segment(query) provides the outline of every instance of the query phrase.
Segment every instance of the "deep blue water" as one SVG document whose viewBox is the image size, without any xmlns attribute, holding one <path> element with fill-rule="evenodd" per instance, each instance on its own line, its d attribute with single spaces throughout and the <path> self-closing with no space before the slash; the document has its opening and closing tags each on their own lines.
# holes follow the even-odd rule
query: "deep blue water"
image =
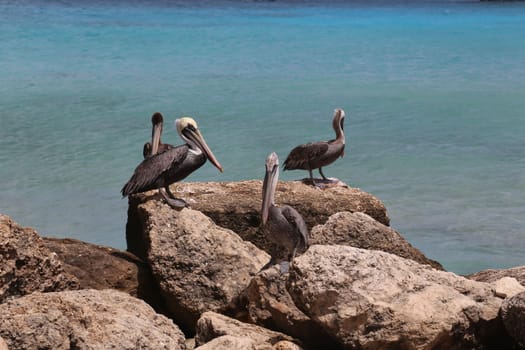
<svg viewBox="0 0 525 350">
<path fill-rule="evenodd" d="M 445 2 L 326 2 L 106 1 L 0 1 L 0 212 L 11 216 L 20 224 L 34 227 L 43 235 L 74 238 L 125 249 L 126 202 L 118 192 L 141 160 L 143 143 L 150 138 L 150 115 L 159 110 L 167 120 L 163 140 L 168 143 L 181 143 L 172 124 L 176 116 L 193 115 L 225 171 L 222 175 L 208 163 L 186 180 L 191 181 L 221 181 L 262 178 L 266 154 L 275 150 L 283 160 L 292 147 L 305 142 L 332 138 L 331 118 L 334 107 L 343 107 L 346 112 L 347 156 L 325 169 L 325 173 L 378 196 L 387 206 L 393 227 L 428 256 L 443 263 L 447 269 L 460 273 L 525 264 L 525 3 Z M 282 172 L 284 181 L 304 177 L 306 172 Z"/>
</svg>

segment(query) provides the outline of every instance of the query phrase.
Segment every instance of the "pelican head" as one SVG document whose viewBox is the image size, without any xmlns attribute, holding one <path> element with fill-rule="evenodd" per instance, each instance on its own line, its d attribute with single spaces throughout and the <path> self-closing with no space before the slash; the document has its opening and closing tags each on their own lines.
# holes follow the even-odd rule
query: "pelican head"
<svg viewBox="0 0 525 350">
<path fill-rule="evenodd" d="M 262 224 L 265 225 L 268 219 L 269 212 L 270 206 L 274 205 L 275 203 L 274 199 L 275 191 L 277 185 L 279 172 L 279 160 L 277 154 L 273 152 L 267 156 L 265 165 L 266 169 L 265 176 L 263 183 L 263 191 L 262 189 L 263 200 L 261 214 L 262 220 Z"/>
<path fill-rule="evenodd" d="M 335 130 L 336 134 L 336 138 L 341 140 L 344 145 L 344 128 L 343 124 L 344 124 L 345 113 L 343 109 L 336 109 L 334 110 L 333 123 L 333 129 Z"/>
<path fill-rule="evenodd" d="M 190 149 L 195 150 L 193 151 L 203 152 L 207 158 L 211 161 L 214 166 L 218 168 L 220 172 L 223 172 L 223 168 L 215 157 L 210 149 L 206 143 L 202 135 L 199 130 L 196 122 L 193 118 L 189 117 L 183 117 L 176 120 L 175 124 L 176 124 L 177 131 L 182 139 L 189 144 Z"/>
<path fill-rule="evenodd" d="M 340 127 L 342 131 L 343 130 L 343 126 L 345 115 L 345 113 L 343 109 L 336 109 L 334 110 L 333 123 L 334 129 L 337 129 L 337 127 Z"/>
<path fill-rule="evenodd" d="M 152 149 L 150 154 L 155 155 L 153 154 L 157 154 L 160 143 L 160 140 L 163 127 L 163 117 L 161 113 L 157 112 L 152 115 L 151 121 L 153 126 L 152 131 L 152 142 L 151 147 Z"/>
</svg>

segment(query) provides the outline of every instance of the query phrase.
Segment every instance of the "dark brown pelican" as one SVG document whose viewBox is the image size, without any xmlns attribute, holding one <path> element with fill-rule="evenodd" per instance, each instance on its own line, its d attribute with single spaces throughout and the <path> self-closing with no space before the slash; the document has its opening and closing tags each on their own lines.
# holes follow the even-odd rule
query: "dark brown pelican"
<svg viewBox="0 0 525 350">
<path fill-rule="evenodd" d="M 343 128 L 343 124 L 345 115 L 344 110 L 340 109 L 334 110 L 333 125 L 336 135 L 335 139 L 329 141 L 313 142 L 295 147 L 289 154 L 284 163 L 284 170 L 293 170 L 297 169 L 308 170 L 311 182 L 315 185 L 312 173 L 312 169 L 318 169 L 324 181 L 332 182 L 326 178 L 322 171 L 322 167 L 331 164 L 339 157 L 344 157 L 345 139 Z"/>
<path fill-rule="evenodd" d="M 292 264 L 297 251 L 303 251 L 307 249 L 309 236 L 308 229 L 301 215 L 293 208 L 287 205 L 279 206 L 275 206 L 275 192 L 278 181 L 279 169 L 279 162 L 277 154 L 273 152 L 266 158 L 266 171 L 263 184 L 262 197 L 261 223 L 264 231 L 269 240 L 284 248 L 288 251 L 290 264 Z"/>
<path fill-rule="evenodd" d="M 168 204 L 174 208 L 181 209 L 186 206 L 186 201 L 174 197 L 169 188 L 170 184 L 182 180 L 205 163 L 208 158 L 222 173 L 223 169 L 207 145 L 194 120 L 188 117 L 184 117 L 176 120 L 177 131 L 186 144 L 169 149 L 162 153 L 159 153 L 145 159 L 137 166 L 131 178 L 124 186 L 121 191 L 123 196 L 127 196 L 131 194 L 143 192 L 154 189 L 158 189 Z"/>
<path fill-rule="evenodd" d="M 151 143 L 149 142 L 145 143 L 143 149 L 143 154 L 144 158 L 154 155 L 158 153 L 161 153 L 169 149 L 174 148 L 174 146 L 169 144 L 163 144 L 161 141 L 161 136 L 163 128 L 163 117 L 161 113 L 157 112 L 152 115 L 151 119 L 152 125 L 152 139 Z"/>
</svg>

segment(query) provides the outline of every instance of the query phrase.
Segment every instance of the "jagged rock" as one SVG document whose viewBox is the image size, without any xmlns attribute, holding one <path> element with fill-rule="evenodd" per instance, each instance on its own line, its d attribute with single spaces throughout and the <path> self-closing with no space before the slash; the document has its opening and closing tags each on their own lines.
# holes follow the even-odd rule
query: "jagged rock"
<svg viewBox="0 0 525 350">
<path fill-rule="evenodd" d="M 281 341 L 286 341 L 294 343 L 293 338 L 284 334 L 266 329 L 255 325 L 245 323 L 214 312 L 204 312 L 198 321 L 196 327 L 196 345 L 201 346 L 215 339 L 224 336 L 232 336 L 238 338 L 246 338 L 252 341 L 254 345 L 254 349 L 271 349 Z"/>
<path fill-rule="evenodd" d="M 338 345 L 333 338 L 326 333 L 323 328 L 303 313 L 294 303 L 286 288 L 286 283 L 289 275 L 281 273 L 279 265 L 276 265 L 263 271 L 256 275 L 251 281 L 249 285 L 243 293 L 242 298 L 244 306 L 248 314 L 248 321 L 255 324 L 284 333 L 299 339 L 310 348 L 317 349 L 321 348 L 330 349 L 336 349 Z"/>
<path fill-rule="evenodd" d="M 501 316 L 506 329 L 509 334 L 523 347 L 525 347 L 525 292 L 522 292 L 504 300 L 501 307 Z"/>
<path fill-rule="evenodd" d="M 46 248 L 38 234 L 34 229 L 21 227 L 5 215 L 0 214 L 0 303 L 4 302 L 10 298 L 22 296 L 36 291 L 45 292 L 78 289 L 78 282 L 75 277 L 65 272 L 61 263 L 57 256 Z"/>
<path fill-rule="evenodd" d="M 507 340 L 498 312 L 502 299 L 495 297 L 491 285 L 466 279 L 451 273 L 435 270 L 428 266 L 384 252 L 334 245 L 328 246 L 314 245 L 304 254 L 296 258 L 290 272 L 288 289 L 297 306 L 307 315 L 317 322 L 346 348 L 387 349 L 458 349 L 491 348 L 494 340 L 504 349 Z"/>
<path fill-rule="evenodd" d="M 414 247 L 397 232 L 391 228 L 380 223 L 365 213 L 357 212 L 352 213 L 348 212 L 340 212 L 331 216 L 325 224 L 316 226 L 311 230 L 310 239 L 310 244 L 316 244 L 327 245 L 332 244 L 347 245 L 359 248 L 368 249 L 379 250 L 400 256 L 423 264 L 427 264 L 437 269 L 443 270 L 443 267 L 437 262 L 428 258 L 420 251 Z"/>
<path fill-rule="evenodd" d="M 256 180 L 233 182 L 177 183 L 171 186 L 172 191 L 179 197 L 184 198 L 193 209 L 200 211 L 214 220 L 217 225 L 233 230 L 245 240 L 252 242 L 258 247 L 268 252 L 274 250 L 274 246 L 267 241 L 259 230 L 260 218 L 262 181 Z M 281 204 L 286 204 L 291 206 L 301 213 L 310 229 L 316 225 L 324 223 L 330 215 L 340 211 L 359 212 L 364 212 L 385 225 L 389 225 L 389 220 L 386 209 L 381 201 L 375 197 L 358 189 L 342 186 L 332 186 L 323 190 L 304 184 L 300 181 L 278 182 L 276 193 L 276 203 Z M 128 219 L 126 230 L 128 250 L 141 258 L 145 256 L 144 243 L 141 234 L 143 223 L 136 209 L 139 204 L 154 199 L 161 199 L 156 190 L 144 193 L 135 195 L 129 197 Z"/>
<path fill-rule="evenodd" d="M 0 305 L 0 335 L 7 343 L 10 350 L 41 349 L 65 350 L 74 349 L 144 349 L 185 349 L 183 334 L 173 322 L 165 317 L 155 313 L 153 309 L 141 300 L 132 297 L 125 293 L 113 290 L 80 290 L 48 293 L 36 293 L 12 300 Z"/>
<path fill-rule="evenodd" d="M 270 256 L 250 243 L 244 241 L 232 231 L 215 225 L 212 220 L 200 212 L 189 209 L 177 211 L 160 201 L 150 201 L 139 206 L 139 213 L 144 223 L 144 232 L 149 243 L 147 251 L 147 260 L 158 283 L 167 308 L 174 319 L 186 332 L 191 333 L 201 313 L 208 310 L 223 312 L 235 310 L 239 295 L 246 288 L 252 277 L 269 261 Z"/>
<path fill-rule="evenodd" d="M 77 278 L 81 289 L 114 289 L 122 291 L 144 300 L 158 311 L 163 310 L 160 301 L 160 292 L 154 281 L 149 266 L 131 253 L 111 248 L 88 243 L 73 239 L 60 239 L 43 237 L 43 243 L 49 250 L 55 253 L 61 261 L 65 271 Z"/>
<path fill-rule="evenodd" d="M 525 286 L 525 266 L 520 266 L 507 269 L 493 269 L 485 270 L 472 274 L 466 276 L 467 278 L 483 282 L 494 282 L 504 277 L 511 277 L 516 279 L 521 285 Z"/>
</svg>

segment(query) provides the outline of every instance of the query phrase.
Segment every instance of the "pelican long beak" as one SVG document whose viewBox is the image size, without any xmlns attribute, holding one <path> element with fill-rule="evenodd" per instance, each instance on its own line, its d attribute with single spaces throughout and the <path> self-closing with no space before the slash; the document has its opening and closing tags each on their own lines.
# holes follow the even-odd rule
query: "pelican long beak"
<svg viewBox="0 0 525 350">
<path fill-rule="evenodd" d="M 212 163 L 216 167 L 217 167 L 220 172 L 223 172 L 223 168 L 214 155 L 204 139 L 204 138 L 198 129 L 192 129 L 194 130 L 186 129 L 184 130 L 188 130 L 190 132 L 185 133 L 185 136 L 192 140 L 201 150 Z"/>
<path fill-rule="evenodd" d="M 265 177 L 263 182 L 262 197 L 262 205 L 261 216 L 262 224 L 265 225 L 268 219 L 270 206 L 274 204 L 274 197 L 277 184 L 278 180 L 278 171 L 279 167 L 277 155 L 275 153 L 271 153 L 267 158 L 266 163 L 266 168 Z"/>
<path fill-rule="evenodd" d="M 162 123 L 157 123 L 153 125 L 152 136 L 152 146 L 151 155 L 153 155 L 157 154 L 159 147 L 160 143 L 160 139 L 162 131 Z"/>
</svg>

